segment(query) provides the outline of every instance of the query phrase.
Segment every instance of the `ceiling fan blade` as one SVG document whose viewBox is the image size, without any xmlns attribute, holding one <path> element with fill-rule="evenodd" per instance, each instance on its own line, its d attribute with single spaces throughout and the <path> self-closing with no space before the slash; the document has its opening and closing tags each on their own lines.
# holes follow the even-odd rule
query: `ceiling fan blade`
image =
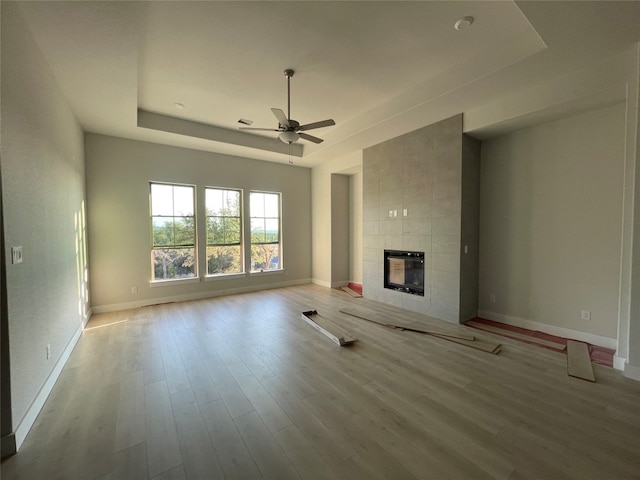
<svg viewBox="0 0 640 480">
<path fill-rule="evenodd" d="M 285 127 L 289 127 L 291 126 L 283 110 L 275 108 L 271 108 L 271 110 L 278 121 L 280 125 L 287 126 Z"/>
<path fill-rule="evenodd" d="M 307 124 L 299 126 L 296 130 L 299 131 L 304 131 L 323 127 L 335 125 L 335 121 L 332 119 L 329 119 L 321 121 Z"/>
<path fill-rule="evenodd" d="M 261 131 L 273 131 L 278 132 L 282 131 L 280 129 L 266 128 L 245 127 L 239 127 L 240 130 L 244 130 Z"/>
<path fill-rule="evenodd" d="M 317 144 L 322 143 L 324 140 L 317 137 L 312 136 L 304 133 L 298 132 L 299 137 Z"/>
</svg>

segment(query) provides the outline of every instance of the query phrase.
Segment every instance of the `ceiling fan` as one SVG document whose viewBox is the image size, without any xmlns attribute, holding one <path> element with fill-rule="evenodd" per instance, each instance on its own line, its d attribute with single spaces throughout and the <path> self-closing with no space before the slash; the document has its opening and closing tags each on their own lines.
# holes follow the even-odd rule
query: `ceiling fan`
<svg viewBox="0 0 640 480">
<path fill-rule="evenodd" d="M 275 108 L 271 108 L 271 110 L 278 121 L 278 128 L 264 128 L 242 127 L 239 128 L 244 130 L 265 131 L 273 131 L 280 132 L 279 139 L 283 142 L 289 144 L 296 142 L 300 138 L 310 141 L 317 144 L 323 142 L 323 139 L 304 133 L 305 131 L 335 125 L 334 119 L 329 119 L 317 122 L 301 125 L 295 120 L 291 119 L 290 108 L 290 86 L 291 78 L 294 74 L 294 70 L 287 68 L 284 72 L 285 77 L 287 77 L 287 101 L 288 105 L 287 116 L 282 109 Z"/>
</svg>

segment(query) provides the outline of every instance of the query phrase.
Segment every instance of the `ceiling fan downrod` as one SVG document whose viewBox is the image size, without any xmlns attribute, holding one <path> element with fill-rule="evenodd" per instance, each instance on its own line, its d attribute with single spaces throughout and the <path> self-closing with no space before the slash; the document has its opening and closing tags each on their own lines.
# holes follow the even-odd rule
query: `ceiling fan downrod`
<svg viewBox="0 0 640 480">
<path fill-rule="evenodd" d="M 293 69 L 284 69 L 284 74 L 287 78 L 287 103 L 288 107 L 287 116 L 288 119 L 291 119 L 290 106 L 290 86 L 291 78 L 294 74 L 295 73 Z"/>
</svg>

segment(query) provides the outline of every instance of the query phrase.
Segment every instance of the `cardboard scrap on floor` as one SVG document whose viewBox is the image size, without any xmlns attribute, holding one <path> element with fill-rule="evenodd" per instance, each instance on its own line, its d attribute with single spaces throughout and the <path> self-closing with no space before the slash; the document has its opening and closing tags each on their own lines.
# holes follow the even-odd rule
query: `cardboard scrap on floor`
<svg viewBox="0 0 640 480">
<path fill-rule="evenodd" d="M 454 334 L 430 330 L 424 330 L 397 324 L 390 323 L 382 319 L 376 319 L 374 315 L 369 314 L 349 309 L 343 309 L 339 312 L 388 328 L 425 334 L 455 343 L 459 344 L 490 353 L 495 354 L 499 353 L 502 344 L 490 342 L 476 338 L 476 336 L 459 333 Z"/>
<path fill-rule="evenodd" d="M 595 378 L 587 344 L 571 340 L 567 340 L 567 371 L 568 375 L 590 381 L 595 383 Z"/>
<path fill-rule="evenodd" d="M 352 344 L 358 339 L 351 337 L 351 335 L 327 319 L 320 316 L 317 311 L 313 310 L 302 312 L 302 319 L 314 328 L 322 333 L 334 342 L 340 346 L 344 346 Z"/>
<path fill-rule="evenodd" d="M 340 287 L 341 290 L 347 293 L 351 296 L 355 298 L 361 298 L 362 296 L 362 295 L 350 288 L 345 286 L 346 287 Z"/>
</svg>

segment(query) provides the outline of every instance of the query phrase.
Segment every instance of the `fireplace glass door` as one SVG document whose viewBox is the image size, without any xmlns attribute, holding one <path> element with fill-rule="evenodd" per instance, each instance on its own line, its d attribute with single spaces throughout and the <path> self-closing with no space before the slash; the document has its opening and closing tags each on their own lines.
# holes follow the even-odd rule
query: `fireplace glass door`
<svg viewBox="0 0 640 480">
<path fill-rule="evenodd" d="M 390 289 L 416 295 L 424 296 L 424 252 L 419 252 L 384 250 L 384 288 Z"/>
</svg>

